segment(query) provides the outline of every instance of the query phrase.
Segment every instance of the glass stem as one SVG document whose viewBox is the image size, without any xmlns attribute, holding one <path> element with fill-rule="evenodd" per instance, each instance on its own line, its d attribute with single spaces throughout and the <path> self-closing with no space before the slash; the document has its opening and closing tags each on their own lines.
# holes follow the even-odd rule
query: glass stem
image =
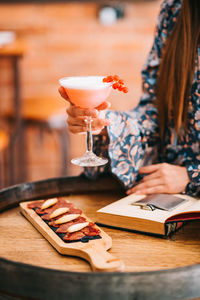
<svg viewBox="0 0 200 300">
<path fill-rule="evenodd" d="M 86 126 L 86 151 L 88 152 L 92 152 L 93 148 L 93 143 L 92 132 L 92 128 L 91 124 L 93 120 L 92 119 L 90 115 L 89 118 L 88 116 L 85 120 Z"/>
</svg>

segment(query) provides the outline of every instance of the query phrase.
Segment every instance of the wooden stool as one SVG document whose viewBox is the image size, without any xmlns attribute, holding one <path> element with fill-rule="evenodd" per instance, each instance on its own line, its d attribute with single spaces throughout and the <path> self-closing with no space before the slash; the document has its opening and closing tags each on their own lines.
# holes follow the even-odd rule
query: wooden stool
<svg viewBox="0 0 200 300">
<path fill-rule="evenodd" d="M 13 113 L 12 117 L 16 124 L 11 128 L 9 128 L 10 134 L 10 139 L 8 147 L 9 161 L 10 170 L 9 173 L 10 176 L 9 181 L 9 185 L 15 183 L 13 180 L 14 176 L 15 169 L 13 168 L 14 164 L 14 158 L 13 154 L 16 141 L 19 141 L 19 144 L 21 144 L 20 137 L 24 138 L 20 133 L 21 109 L 21 99 L 22 101 L 21 95 L 20 72 L 20 60 L 22 59 L 25 52 L 26 48 L 24 41 L 17 39 L 15 41 L 6 45 L 0 48 L 0 59 L 5 60 L 3 59 L 7 59 L 11 62 L 12 86 L 13 91 L 12 104 Z M 20 156 L 19 154 L 16 160 L 20 162 L 23 157 L 23 153 L 19 151 Z M 4 118 L 3 112 L 1 112 L 1 119 Z M 1 98 L 0 100 L 1 104 L 5 99 Z"/>
<path fill-rule="evenodd" d="M 7 175 L 6 158 L 6 148 L 8 147 L 9 139 L 8 135 L 5 131 L 1 130 L 0 131 L 0 188 L 5 187 L 6 185 L 7 179 Z"/>
<path fill-rule="evenodd" d="M 22 134 L 24 139 L 20 139 L 21 143 L 17 145 L 18 151 L 23 151 L 24 155 L 23 160 L 18 167 L 16 166 L 18 162 L 14 161 L 11 164 L 12 168 L 19 169 L 23 168 L 23 173 L 22 176 L 16 176 L 19 178 L 12 178 L 12 183 L 27 181 L 27 155 L 26 151 L 27 141 L 27 137 L 26 133 L 28 128 L 39 128 L 41 135 L 42 135 L 46 132 L 54 133 L 58 136 L 59 146 L 59 155 L 61 159 L 61 165 L 60 170 L 58 176 L 62 176 L 67 175 L 68 153 L 68 142 L 67 127 L 66 122 L 64 102 L 63 103 L 58 95 L 58 99 L 47 96 L 38 97 L 27 99 L 23 101 L 21 117 L 21 123 L 19 135 Z M 12 112 L 7 112 L 7 117 L 12 123 L 14 120 Z M 16 157 L 14 152 L 16 147 L 13 146 L 10 150 L 10 157 Z M 20 170 L 19 175 L 22 170 Z M 11 125 L 14 126 L 14 124 Z"/>
</svg>

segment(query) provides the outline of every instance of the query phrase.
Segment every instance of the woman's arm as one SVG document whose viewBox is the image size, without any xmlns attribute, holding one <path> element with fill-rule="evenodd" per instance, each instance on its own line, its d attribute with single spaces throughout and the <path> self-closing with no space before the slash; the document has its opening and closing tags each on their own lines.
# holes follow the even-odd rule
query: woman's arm
<svg viewBox="0 0 200 300">
<path fill-rule="evenodd" d="M 143 94 L 137 107 L 132 110 L 125 112 L 108 110 L 105 117 L 110 120 L 110 125 L 107 126 L 108 138 L 104 139 L 100 136 L 95 137 L 95 152 L 100 153 L 104 153 L 104 156 L 109 156 L 110 160 L 110 169 L 122 182 L 126 188 L 129 188 L 135 184 L 141 177 L 137 175 L 139 170 L 142 165 L 152 163 L 152 161 L 156 155 L 156 150 L 154 149 L 157 145 L 159 141 L 157 110 L 155 105 L 156 95 L 156 84 L 161 55 L 161 51 L 164 46 L 168 32 L 166 29 L 170 22 L 172 28 L 174 8 L 168 5 L 168 1 L 163 1 L 158 19 L 158 23 L 156 28 L 154 42 L 146 63 L 142 71 L 142 82 Z M 96 169 L 90 169 L 85 171 L 89 171 L 90 176 L 95 173 L 96 176 Z M 103 172 L 102 167 L 99 171 Z"/>
</svg>

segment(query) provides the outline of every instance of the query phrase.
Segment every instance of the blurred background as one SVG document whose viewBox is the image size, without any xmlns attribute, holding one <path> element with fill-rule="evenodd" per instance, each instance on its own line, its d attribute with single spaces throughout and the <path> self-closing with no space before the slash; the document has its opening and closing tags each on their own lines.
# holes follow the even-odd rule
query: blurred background
<svg viewBox="0 0 200 300">
<path fill-rule="evenodd" d="M 122 110 L 130 109 L 138 103 L 141 93 L 141 70 L 152 45 L 154 31 L 160 6 L 161 0 L 115 1 L 93 1 L 89 2 L 81 1 L 8 1 L 0 1 L 0 177 L 1 187 L 23 182 L 32 181 L 61 176 L 73 176 L 81 173 L 81 168 L 73 166 L 70 162 L 70 158 L 82 155 L 85 150 L 85 141 L 84 136 L 70 134 L 67 129 L 65 112 L 67 104 L 58 93 L 58 79 L 65 76 L 82 75 L 118 75 L 125 80 L 129 89 L 129 94 L 120 93 L 113 90 L 109 99 L 113 109 Z"/>
</svg>

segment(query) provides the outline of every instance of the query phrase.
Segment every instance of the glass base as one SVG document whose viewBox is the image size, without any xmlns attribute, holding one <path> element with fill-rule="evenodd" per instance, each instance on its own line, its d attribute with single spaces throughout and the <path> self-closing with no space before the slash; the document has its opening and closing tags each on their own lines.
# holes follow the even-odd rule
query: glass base
<svg viewBox="0 0 200 300">
<path fill-rule="evenodd" d="M 86 152 L 82 157 L 76 158 L 75 158 L 71 160 L 72 164 L 84 167 L 92 167 L 104 165 L 108 163 L 108 159 L 102 158 L 101 158 L 97 156 L 92 152 Z"/>
</svg>

